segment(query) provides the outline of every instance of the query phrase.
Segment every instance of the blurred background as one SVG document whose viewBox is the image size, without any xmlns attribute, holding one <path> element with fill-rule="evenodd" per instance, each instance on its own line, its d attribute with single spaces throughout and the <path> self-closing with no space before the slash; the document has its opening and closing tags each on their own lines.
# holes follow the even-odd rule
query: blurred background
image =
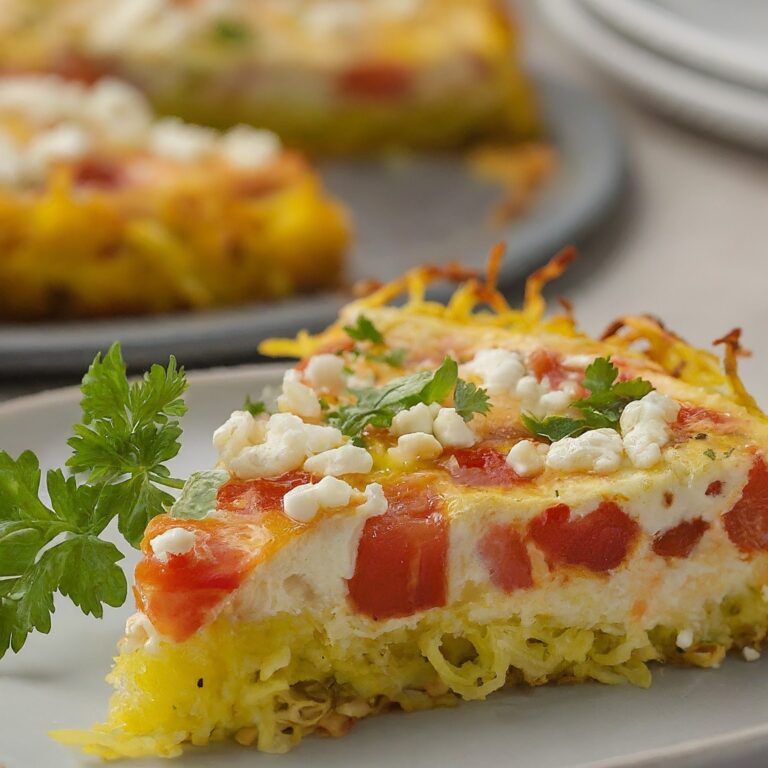
<svg viewBox="0 0 768 768">
<path fill-rule="evenodd" d="M 172 351 L 191 367 L 256 361 L 255 346 L 261 337 L 329 323 L 354 279 L 388 279 L 415 263 L 455 259 L 480 267 L 492 242 L 505 239 L 510 246 L 503 286 L 510 297 L 519 298 L 523 276 L 565 244 L 576 242 L 582 257 L 549 292 L 570 298 L 583 329 L 596 334 L 620 314 L 651 312 L 694 344 L 705 347 L 736 325 L 743 328 L 745 345 L 755 353 L 742 367 L 746 384 L 763 403 L 768 397 L 768 339 L 765 334 L 768 306 L 764 298 L 766 224 L 768 217 L 768 64 L 762 42 L 768 35 L 768 13 L 761 3 L 740 3 L 740 13 L 718 2 L 630 0 L 530 0 L 514 4 L 521 54 L 543 113 L 543 134 L 524 140 L 524 150 L 478 157 L 389 153 L 385 158 L 337 159 L 309 150 L 328 192 L 351 211 L 353 235 L 345 285 L 272 304 L 166 314 L 145 318 L 0 320 L 0 398 L 77 381 L 85 362 L 112 338 L 123 340 L 129 357 L 139 367 Z M 387 91 L 393 84 L 379 75 L 374 88 Z M 231 40 L 241 33 L 232 28 L 224 30 Z"/>
</svg>

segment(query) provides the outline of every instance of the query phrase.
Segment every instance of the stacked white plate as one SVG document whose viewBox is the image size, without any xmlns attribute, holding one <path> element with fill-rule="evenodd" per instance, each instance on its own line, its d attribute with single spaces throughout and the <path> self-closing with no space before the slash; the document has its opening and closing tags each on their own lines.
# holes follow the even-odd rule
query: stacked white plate
<svg viewBox="0 0 768 768">
<path fill-rule="evenodd" d="M 541 7 L 555 30 L 605 72 L 666 111 L 706 129 L 747 144 L 768 150 L 768 0 L 540 0 Z"/>
</svg>

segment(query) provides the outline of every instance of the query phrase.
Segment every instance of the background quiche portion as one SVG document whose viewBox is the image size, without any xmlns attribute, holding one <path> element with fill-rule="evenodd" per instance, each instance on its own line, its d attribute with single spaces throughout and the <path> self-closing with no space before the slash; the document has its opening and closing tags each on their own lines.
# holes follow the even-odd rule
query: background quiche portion
<svg viewBox="0 0 768 768">
<path fill-rule="evenodd" d="M 230 737 L 267 751 L 285 751 L 310 732 L 340 736 L 359 718 L 396 706 L 408 711 L 482 698 L 507 684 L 588 681 L 650 685 L 649 661 L 716 666 L 731 647 L 753 660 L 768 630 L 768 479 L 766 422 L 736 376 L 737 334 L 727 336 L 725 373 L 711 354 L 693 348 L 647 318 L 622 318 L 600 342 L 578 333 L 570 316 L 544 320 L 540 286 L 564 268 L 566 253 L 531 277 L 523 310 L 512 310 L 489 282 L 468 278 L 445 306 L 424 300 L 424 288 L 439 270 L 418 270 L 344 309 L 339 322 L 319 336 L 267 342 L 264 352 L 298 354 L 300 363 L 286 372 L 277 401 L 238 411 L 213 435 L 220 465 L 194 476 L 170 513 L 154 518 L 145 534 L 135 588 L 138 612 L 130 621 L 110 680 L 116 688 L 107 722 L 88 733 L 62 732 L 57 737 L 106 757 L 179 753 L 182 746 Z M 386 306 L 404 290 L 410 298 L 403 307 Z"/>
<path fill-rule="evenodd" d="M 171 118 L 155 120 L 141 92 L 120 81 L 105 78 L 89 85 L 44 75 L 19 75 L 0 78 L 0 318 L 26 320 L 51 317 L 78 317 L 161 312 L 258 301 L 335 286 L 341 278 L 349 231 L 344 209 L 326 195 L 317 176 L 298 153 L 285 150 L 275 134 L 239 124 L 224 133 Z"/>
<path fill-rule="evenodd" d="M 4 0 L 0 5 L 0 66 L 13 71 L 51 72 L 87 81 L 108 75 L 126 79 L 141 88 L 158 110 L 196 122 L 226 127 L 240 122 L 268 127 L 292 145 L 323 152 L 344 153 L 400 147 L 427 149 L 453 148 L 478 139 L 521 139 L 536 132 L 538 120 L 531 93 L 518 61 L 516 31 L 501 3 L 491 0 L 468 3 L 457 0 L 259 0 L 193 0 L 189 2 L 116 0 L 106 15 L 99 0 Z"/>
</svg>

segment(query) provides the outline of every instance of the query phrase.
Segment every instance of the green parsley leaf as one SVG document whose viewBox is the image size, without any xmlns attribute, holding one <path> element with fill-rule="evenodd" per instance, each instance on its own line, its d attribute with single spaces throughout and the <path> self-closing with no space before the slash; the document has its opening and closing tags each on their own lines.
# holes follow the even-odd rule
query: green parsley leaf
<svg viewBox="0 0 768 768">
<path fill-rule="evenodd" d="M 712 449 L 708 449 L 703 452 L 704 455 L 710 459 L 710 460 L 715 461 L 717 457 L 716 456 L 715 451 Z"/>
<path fill-rule="evenodd" d="M 371 320 L 361 313 L 357 318 L 356 322 L 354 326 L 344 326 L 344 331 L 353 339 L 357 341 L 363 341 L 367 340 L 379 345 L 384 342 L 384 338 L 380 331 L 375 327 Z"/>
<path fill-rule="evenodd" d="M 125 504 L 119 507 L 119 530 L 133 546 L 138 546 L 148 521 L 174 500 L 162 487 L 181 488 L 184 482 L 171 478 L 164 465 L 179 453 L 181 430 L 177 419 L 187 411 L 182 396 L 187 387 L 185 373 L 177 368 L 175 360 L 172 356 L 166 369 L 156 363 L 141 380 L 129 385 L 119 345 L 114 344 L 103 358 L 97 356 L 83 379 L 81 405 L 84 421 L 74 427 L 74 435 L 68 442 L 74 453 L 66 463 L 73 471 L 86 473 L 88 483 L 120 485 L 124 492 Z"/>
<path fill-rule="evenodd" d="M 252 31 L 243 23 L 234 19 L 220 18 L 214 22 L 213 31 L 216 38 L 220 41 L 231 44 L 243 44 L 251 41 L 252 37 Z"/>
<path fill-rule="evenodd" d="M 408 351 L 402 348 L 398 348 L 387 352 L 377 353 L 368 352 L 365 356 L 367 360 L 374 362 L 380 362 L 395 368 L 402 368 Z"/>
<path fill-rule="evenodd" d="M 553 416 L 542 419 L 537 419 L 529 414 L 522 414 L 521 418 L 525 426 L 533 433 L 555 442 L 566 437 L 579 435 L 588 430 L 603 428 L 618 429 L 621 414 L 629 402 L 640 399 L 653 390 L 653 386 L 647 381 L 641 378 L 617 382 L 619 371 L 611 362 L 610 358 L 596 358 L 585 370 L 583 385 L 590 393 L 588 397 L 572 402 L 570 407 L 580 411 L 581 418 Z"/>
<path fill-rule="evenodd" d="M 255 401 L 251 400 L 250 396 L 247 396 L 242 408 L 255 417 L 267 411 L 266 402 L 259 400 Z"/>
<path fill-rule="evenodd" d="M 183 482 L 172 478 L 164 463 L 178 453 L 181 430 L 177 420 L 186 410 L 182 397 L 187 385 L 184 374 L 171 359 L 166 369 L 156 364 L 140 381 L 129 384 L 119 346 L 114 344 L 103 358 L 97 355 L 82 383 L 82 422 L 74 427 L 74 436 L 68 441 L 74 452 L 67 465 L 86 476 L 85 483 L 56 469 L 47 473 L 45 482 L 49 506 L 41 500 L 41 473 L 37 457 L 27 450 L 15 459 L 0 450 L 0 659 L 9 648 L 18 653 L 31 631 L 50 632 L 56 591 L 68 598 L 86 614 L 102 617 L 104 605 L 122 606 L 127 594 L 127 583 L 119 562 L 124 557 L 117 547 L 99 537 L 111 520 L 118 514 L 118 527 L 130 544 L 138 544 L 148 521 L 174 500 L 163 488 L 179 488 Z"/>
<path fill-rule="evenodd" d="M 342 433 L 353 438 L 354 444 L 363 444 L 363 430 L 369 425 L 384 428 L 390 427 L 396 413 L 419 403 L 441 403 L 453 393 L 457 404 L 457 409 L 465 419 L 469 420 L 474 412 L 485 413 L 490 409 L 487 392 L 458 378 L 458 363 L 447 356 L 438 369 L 433 372 L 423 371 L 395 379 L 380 388 L 368 388 L 352 391 L 357 397 L 357 403 L 345 405 L 328 414 L 328 423 L 340 429 Z"/>
<path fill-rule="evenodd" d="M 182 519 L 201 519 L 207 516 L 216 506 L 218 490 L 229 478 L 229 472 L 225 470 L 209 470 L 193 473 L 188 479 L 181 494 L 170 509 L 171 516 Z"/>
<path fill-rule="evenodd" d="M 454 403 L 456 411 L 460 414 L 465 421 L 470 421 L 475 413 L 485 414 L 489 412 L 490 408 L 489 396 L 486 390 L 478 387 L 474 383 L 467 382 L 462 379 L 457 379 L 454 395 Z"/>
</svg>

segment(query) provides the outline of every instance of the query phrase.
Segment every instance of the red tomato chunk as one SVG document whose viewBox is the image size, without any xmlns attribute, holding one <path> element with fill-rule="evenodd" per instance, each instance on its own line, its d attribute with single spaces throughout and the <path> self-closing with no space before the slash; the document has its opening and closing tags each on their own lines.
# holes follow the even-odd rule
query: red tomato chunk
<svg viewBox="0 0 768 768">
<path fill-rule="evenodd" d="M 696 518 L 692 520 L 682 522 L 676 526 L 656 534 L 652 542 L 652 550 L 658 555 L 665 557 L 684 558 L 689 556 L 709 527 L 709 524 L 700 518 Z"/>
<path fill-rule="evenodd" d="M 445 605 L 447 597 L 447 570 L 448 526 L 442 512 L 442 499 L 421 486 L 405 484 L 388 488 L 389 508 L 384 515 L 369 519 L 365 526 L 358 549 L 354 575 L 349 582 L 349 597 L 356 610 L 377 620 L 410 615 L 418 611 Z"/>
<path fill-rule="evenodd" d="M 747 553 L 768 550 L 768 468 L 763 457 L 759 456 L 754 461 L 741 497 L 730 511 L 723 516 L 724 525 L 730 539 L 741 551 Z"/>
<path fill-rule="evenodd" d="M 530 588 L 533 584 L 531 563 L 524 540 L 514 527 L 510 525 L 496 525 L 490 529 L 480 542 L 480 554 L 488 568 L 491 582 L 500 589 L 510 593 L 519 589 Z"/>
<path fill-rule="evenodd" d="M 525 482 L 506 462 L 506 456 L 492 448 L 476 446 L 472 448 L 455 450 L 452 455 L 444 464 L 454 480 L 461 485 L 480 487 L 501 486 Z"/>
<path fill-rule="evenodd" d="M 542 551 L 551 567 L 561 565 L 581 566 L 596 572 L 605 572 L 616 568 L 623 562 L 639 532 L 639 526 L 614 502 L 602 502 L 594 511 L 574 520 L 570 520 L 570 508 L 563 503 L 547 509 L 529 524 L 529 536 Z"/>
</svg>

